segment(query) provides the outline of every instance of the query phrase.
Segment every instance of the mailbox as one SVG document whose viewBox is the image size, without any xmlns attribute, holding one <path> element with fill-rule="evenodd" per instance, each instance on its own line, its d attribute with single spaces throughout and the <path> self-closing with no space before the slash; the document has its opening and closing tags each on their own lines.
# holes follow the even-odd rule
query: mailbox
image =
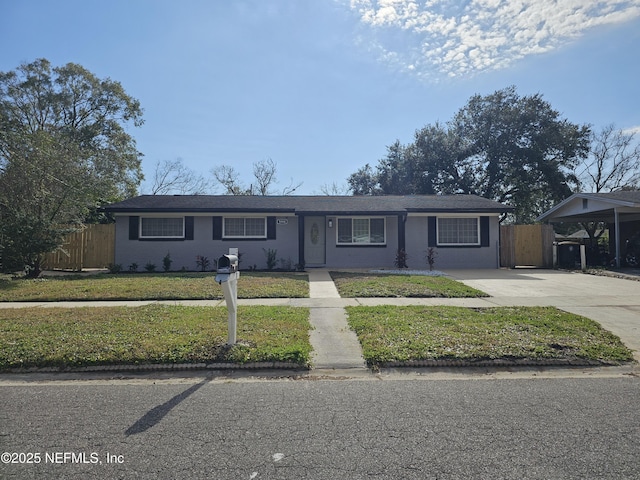
<svg viewBox="0 0 640 480">
<path fill-rule="evenodd" d="M 227 254 L 220 257 L 218 261 L 217 268 L 217 272 L 215 280 L 220 284 L 229 281 L 230 274 L 236 274 L 238 271 L 238 256 L 231 254 Z"/>
<path fill-rule="evenodd" d="M 238 255 L 227 254 L 220 257 L 218 261 L 217 270 L 218 273 L 235 273 L 238 269 Z"/>
</svg>

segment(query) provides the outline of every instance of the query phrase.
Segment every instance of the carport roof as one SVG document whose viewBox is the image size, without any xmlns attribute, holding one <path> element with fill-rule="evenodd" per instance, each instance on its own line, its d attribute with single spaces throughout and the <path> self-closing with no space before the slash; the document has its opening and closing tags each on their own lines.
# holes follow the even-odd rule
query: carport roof
<svg viewBox="0 0 640 480">
<path fill-rule="evenodd" d="M 595 221 L 614 222 L 616 212 L 626 221 L 640 220 L 640 191 L 622 191 L 606 193 L 577 193 L 566 199 L 537 218 L 538 222 L 572 222 Z"/>
<path fill-rule="evenodd" d="M 500 213 L 512 211 L 512 207 L 475 195 L 422 195 L 400 196 L 246 196 L 221 195 L 143 195 L 104 207 L 107 212 L 130 214 L 157 212 L 261 212 L 265 213 L 320 214 L 346 215 L 363 214 L 394 215 L 414 212 L 483 213 Z"/>
</svg>

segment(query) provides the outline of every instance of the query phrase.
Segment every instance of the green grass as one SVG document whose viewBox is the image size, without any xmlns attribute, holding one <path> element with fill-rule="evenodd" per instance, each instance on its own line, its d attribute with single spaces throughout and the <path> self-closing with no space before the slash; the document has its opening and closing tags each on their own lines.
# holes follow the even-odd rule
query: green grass
<svg viewBox="0 0 640 480">
<path fill-rule="evenodd" d="M 0 302 L 18 301 L 143 300 L 223 299 L 222 289 L 215 281 L 215 273 L 201 273 L 103 274 L 92 276 L 81 276 L 77 275 L 53 277 L 44 277 L 36 279 L 20 279 L 0 278 Z M 238 284 L 238 298 L 303 298 L 309 296 L 308 279 L 307 274 L 291 273 L 242 272 Z"/>
<path fill-rule="evenodd" d="M 446 297 L 450 298 L 459 297 L 482 297 L 487 296 L 485 293 L 448 278 L 440 276 L 403 275 L 341 272 L 330 272 L 336 286 L 341 296 L 350 298 L 361 297 Z"/>
<path fill-rule="evenodd" d="M 350 327 L 356 332 L 363 347 L 364 356 L 369 365 L 378 365 L 395 361 L 440 360 L 461 360 L 470 361 L 504 359 L 512 360 L 571 359 L 591 360 L 605 364 L 616 364 L 633 360 L 632 352 L 622 344 L 619 338 L 600 327 L 597 323 L 583 317 L 561 311 L 552 307 L 503 307 L 480 309 L 453 307 L 408 307 L 382 306 L 378 307 L 347 307 Z"/>
<path fill-rule="evenodd" d="M 0 369 L 38 367 L 71 367 L 99 365 L 173 363 L 230 362 L 239 363 L 285 361 L 304 366 L 309 365 L 311 348 L 308 337 L 309 309 L 286 307 L 238 307 L 237 344 L 231 348 L 227 346 L 227 312 L 226 308 L 172 306 L 155 304 L 141 307 L 113 307 L 0 309 Z"/>
</svg>

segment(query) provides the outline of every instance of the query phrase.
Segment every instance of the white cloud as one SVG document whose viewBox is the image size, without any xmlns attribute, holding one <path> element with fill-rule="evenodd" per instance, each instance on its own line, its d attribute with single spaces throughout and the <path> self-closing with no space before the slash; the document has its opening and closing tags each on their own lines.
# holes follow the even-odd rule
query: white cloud
<svg viewBox="0 0 640 480">
<path fill-rule="evenodd" d="M 640 136 L 640 125 L 636 126 L 634 126 L 626 128 L 622 130 L 622 133 L 628 135 L 636 135 Z"/>
<path fill-rule="evenodd" d="M 472 0 L 465 3 L 446 0 L 430 0 L 419 2 L 415 0 L 350 0 L 350 6 L 359 16 L 362 23 L 371 27 L 380 35 L 376 42 L 372 42 L 382 58 L 390 59 L 395 65 L 422 74 L 433 72 L 450 76 L 472 75 L 482 71 L 503 68 L 515 61 L 530 55 L 551 51 L 571 39 L 581 36 L 588 28 L 624 22 L 640 16 L 640 0 Z M 385 41 L 385 33 L 399 34 L 412 35 L 409 48 L 395 48 Z M 420 45 L 414 48 L 415 36 L 419 39 Z"/>
</svg>

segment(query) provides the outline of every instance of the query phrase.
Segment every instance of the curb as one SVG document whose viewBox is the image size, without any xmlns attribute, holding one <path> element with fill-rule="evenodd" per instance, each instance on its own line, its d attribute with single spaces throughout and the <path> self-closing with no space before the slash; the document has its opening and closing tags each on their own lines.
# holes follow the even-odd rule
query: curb
<svg viewBox="0 0 640 480">
<path fill-rule="evenodd" d="M 617 364 L 585 359 L 542 359 L 538 360 L 528 359 L 522 359 L 506 360 L 502 359 L 474 360 L 433 360 L 426 360 L 394 361 L 380 363 L 370 368 L 400 368 L 423 367 L 463 367 L 467 368 L 472 367 L 544 367 L 548 366 L 557 367 L 590 367 L 619 366 L 623 364 Z"/>
<path fill-rule="evenodd" d="M 96 372 L 138 372 L 161 371 L 209 370 L 270 370 L 274 369 L 281 370 L 310 370 L 309 366 L 288 362 L 253 362 L 244 364 L 232 363 L 213 363 L 175 364 L 151 364 L 129 365 L 99 365 L 80 367 L 37 367 L 8 369 L 0 372 L 1 373 L 73 373 Z"/>
<path fill-rule="evenodd" d="M 80 367 L 37 367 L 8 369 L 0 372 L 11 374 L 46 373 L 84 373 L 107 372 L 159 372 L 176 371 L 217 370 L 232 371 L 241 370 L 245 371 L 282 370 L 312 372 L 316 369 L 309 366 L 288 362 L 254 362 L 245 364 L 229 363 L 160 364 L 120 365 L 100 365 Z M 485 367 L 612 367 L 635 364 L 637 362 L 611 363 L 581 359 L 543 359 L 539 360 L 525 359 L 506 360 L 502 359 L 474 360 L 433 360 L 389 361 L 367 366 L 367 370 L 374 372 L 379 369 L 386 368 L 462 368 Z"/>
</svg>

